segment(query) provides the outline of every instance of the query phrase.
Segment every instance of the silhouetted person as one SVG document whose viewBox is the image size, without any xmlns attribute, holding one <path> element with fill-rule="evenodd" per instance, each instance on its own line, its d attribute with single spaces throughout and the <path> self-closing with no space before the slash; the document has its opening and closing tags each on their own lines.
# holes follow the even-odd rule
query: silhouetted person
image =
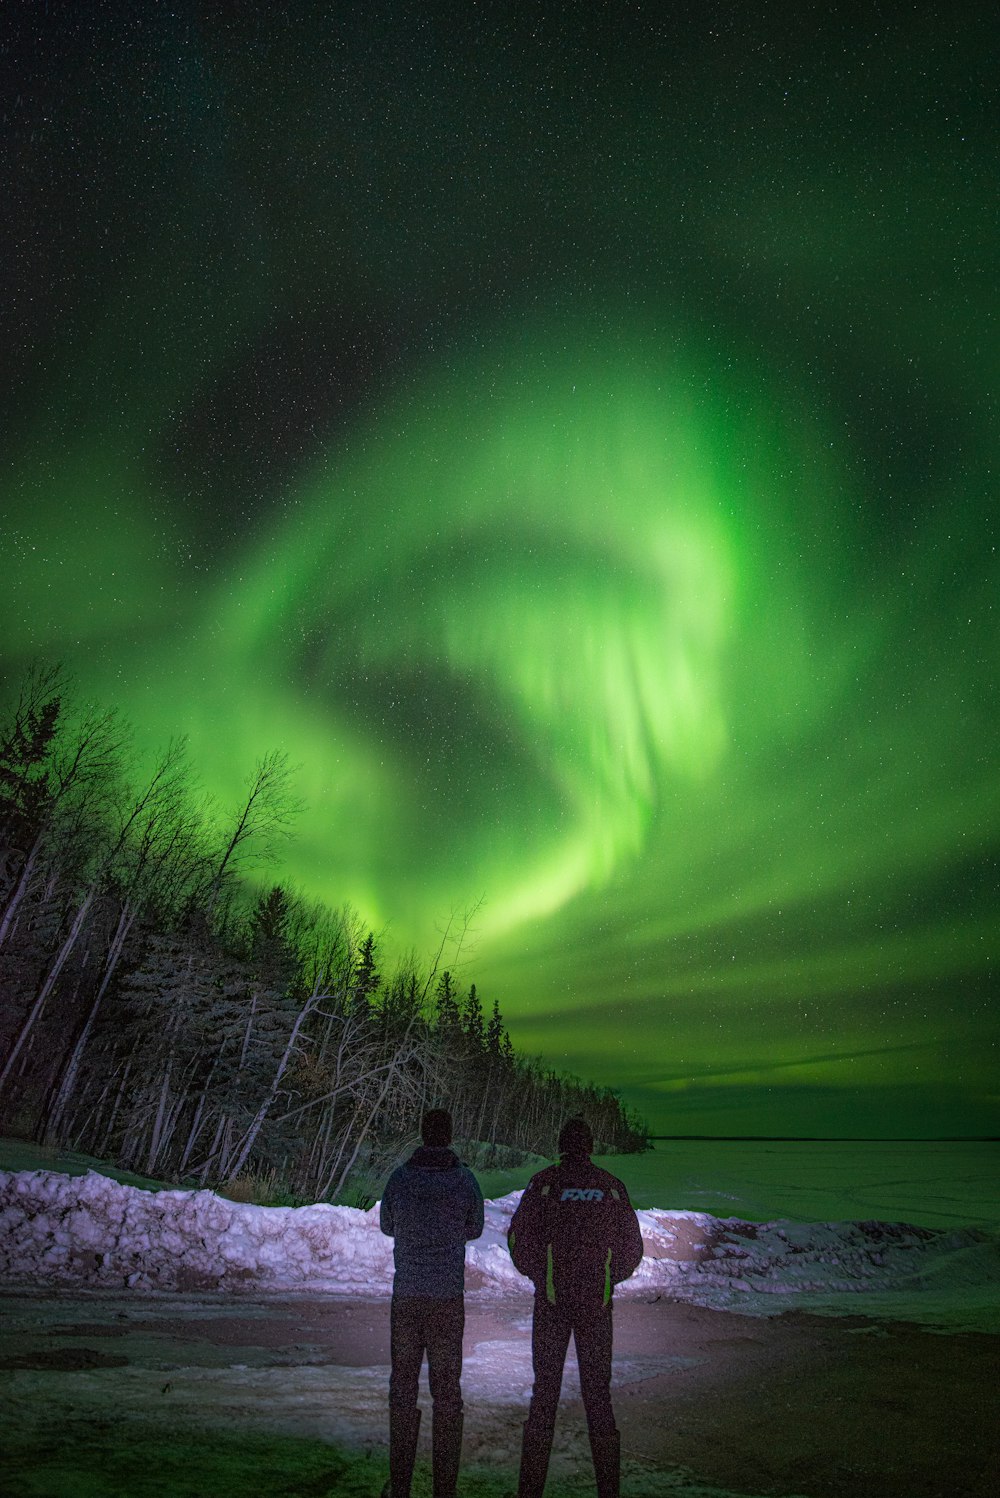
<svg viewBox="0 0 1000 1498">
<path fill-rule="evenodd" d="M 484 1225 L 483 1197 L 474 1175 L 451 1150 L 452 1120 L 447 1111 L 433 1108 L 424 1114 L 421 1126 L 422 1146 L 390 1176 L 381 1202 L 380 1226 L 383 1233 L 394 1238 L 395 1273 L 391 1306 L 390 1475 L 382 1498 L 409 1498 L 420 1420 L 417 1402 L 419 1372 L 426 1351 L 432 1404 L 432 1469 L 434 1498 L 454 1498 L 461 1451 L 463 1412 L 461 1393 L 465 1243 L 480 1236 Z"/>
<path fill-rule="evenodd" d="M 564 1364 L 570 1335 L 574 1336 L 583 1399 L 597 1483 L 598 1498 L 618 1498 L 620 1479 L 620 1444 L 610 1397 L 612 1353 L 612 1300 L 614 1285 L 633 1275 L 644 1254 L 638 1220 L 623 1182 L 590 1162 L 594 1136 L 584 1119 L 572 1118 L 564 1126 L 559 1137 L 560 1162 L 533 1176 L 514 1214 L 508 1235 L 509 1250 L 516 1268 L 535 1283 L 532 1346 L 534 1382 L 528 1418 L 524 1424 L 518 1498 L 541 1498 L 548 1468 Z"/>
</svg>

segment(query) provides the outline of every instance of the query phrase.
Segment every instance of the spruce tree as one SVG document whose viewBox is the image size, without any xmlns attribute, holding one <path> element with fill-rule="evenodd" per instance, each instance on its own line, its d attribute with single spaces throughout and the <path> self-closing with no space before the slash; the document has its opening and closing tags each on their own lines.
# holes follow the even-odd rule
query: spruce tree
<svg viewBox="0 0 1000 1498">
<path fill-rule="evenodd" d="M 456 991 L 454 987 L 450 971 L 444 970 L 438 979 L 435 991 L 435 1027 L 440 1038 L 448 1045 L 454 1045 L 462 1035 L 461 1015 Z"/>
<path fill-rule="evenodd" d="M 478 996 L 476 986 L 473 982 L 462 1007 L 462 1027 L 465 1038 L 467 1050 L 473 1059 L 479 1057 L 485 1049 L 485 1033 L 482 1006 Z"/>
<path fill-rule="evenodd" d="M 373 933 L 369 932 L 363 944 L 349 984 L 349 1007 L 352 1013 L 361 1016 L 369 1014 L 372 1000 L 379 988 L 381 980 L 377 965 L 377 954 L 376 941 Z"/>
<path fill-rule="evenodd" d="M 486 1026 L 486 1048 L 489 1054 L 494 1057 L 500 1057 L 503 1037 L 505 1032 L 498 1000 L 494 998 L 491 1016 Z"/>
</svg>

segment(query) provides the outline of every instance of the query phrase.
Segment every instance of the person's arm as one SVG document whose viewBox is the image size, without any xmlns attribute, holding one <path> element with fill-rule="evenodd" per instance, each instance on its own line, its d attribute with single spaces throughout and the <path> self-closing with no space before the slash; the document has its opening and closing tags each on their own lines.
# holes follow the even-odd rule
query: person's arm
<svg viewBox="0 0 1000 1498">
<path fill-rule="evenodd" d="M 387 1236 L 394 1237 L 395 1227 L 393 1206 L 394 1186 L 394 1179 L 390 1177 L 383 1194 L 380 1206 L 380 1231 Z"/>
<path fill-rule="evenodd" d="M 544 1275 L 544 1264 L 540 1262 L 545 1248 L 540 1249 L 542 1203 L 540 1189 L 529 1183 L 512 1218 L 508 1233 L 508 1248 L 515 1267 L 519 1272 L 537 1284 Z"/>
<path fill-rule="evenodd" d="M 471 1186 L 470 1199 L 466 1218 L 465 1233 L 466 1242 L 480 1237 L 484 1229 L 484 1203 L 481 1189 L 475 1175 L 469 1170 Z"/>
<path fill-rule="evenodd" d="M 615 1193 L 618 1197 L 618 1208 L 616 1214 L 616 1233 L 612 1269 L 614 1283 L 620 1283 L 634 1274 L 643 1257 L 644 1247 L 638 1218 L 623 1184 L 619 1183 Z"/>
</svg>

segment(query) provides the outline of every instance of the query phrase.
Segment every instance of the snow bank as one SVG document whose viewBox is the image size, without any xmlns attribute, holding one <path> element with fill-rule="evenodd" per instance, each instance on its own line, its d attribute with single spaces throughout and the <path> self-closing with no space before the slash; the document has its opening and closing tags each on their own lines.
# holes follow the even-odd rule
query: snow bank
<svg viewBox="0 0 1000 1498">
<path fill-rule="evenodd" d="M 345 1207 L 264 1208 L 231 1202 L 208 1191 L 170 1190 L 151 1192 L 120 1184 L 92 1171 L 79 1178 L 46 1171 L 0 1173 L 0 1273 L 6 1280 L 166 1290 L 251 1287 L 305 1287 L 353 1293 L 391 1289 L 392 1244 L 379 1233 L 377 1209 L 365 1213 Z"/>
<path fill-rule="evenodd" d="M 225 1289 L 305 1291 L 384 1295 L 392 1289 L 392 1243 L 379 1232 L 377 1206 L 367 1212 L 345 1207 L 264 1208 L 230 1202 L 208 1191 L 145 1191 L 119 1184 L 94 1172 L 75 1178 L 47 1171 L 0 1172 L 0 1274 L 6 1282 L 163 1290 Z M 818 1310 L 860 1293 L 880 1302 L 889 1295 L 898 1315 L 912 1314 L 914 1305 L 929 1293 L 936 1305 L 956 1294 L 995 1305 L 1000 1297 L 1000 1234 L 980 1229 L 938 1230 L 880 1222 L 804 1224 L 789 1221 L 758 1224 L 687 1211 L 646 1210 L 639 1213 L 646 1255 L 636 1275 L 618 1294 L 665 1295 L 701 1305 L 749 1310 L 786 1309 L 792 1300 Z M 506 1249 L 506 1231 L 521 1192 L 487 1202 L 485 1234 L 467 1248 L 467 1289 L 484 1293 L 529 1292 L 530 1286 L 514 1269 Z"/>
</svg>

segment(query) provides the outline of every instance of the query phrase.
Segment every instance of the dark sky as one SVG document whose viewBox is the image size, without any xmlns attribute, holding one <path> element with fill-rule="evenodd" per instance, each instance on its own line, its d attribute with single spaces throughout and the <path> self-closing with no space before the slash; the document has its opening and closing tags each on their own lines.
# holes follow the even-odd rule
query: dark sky
<svg viewBox="0 0 1000 1498">
<path fill-rule="evenodd" d="M 265 750 L 289 752 L 307 810 L 280 874 L 335 905 L 349 900 L 396 946 L 430 953 L 447 916 L 478 904 L 460 970 L 502 1006 L 517 1045 L 622 1090 L 661 1132 L 911 1135 L 997 1132 L 998 774 L 995 445 L 996 98 L 989 91 L 996 16 L 964 7 L 702 7 L 470 4 L 464 5 L 18 5 L 1 18 L 3 119 L 2 634 L 8 683 L 32 657 L 64 660 L 97 698 L 122 705 L 144 753 L 185 732 L 207 789 L 226 803 Z"/>
</svg>

